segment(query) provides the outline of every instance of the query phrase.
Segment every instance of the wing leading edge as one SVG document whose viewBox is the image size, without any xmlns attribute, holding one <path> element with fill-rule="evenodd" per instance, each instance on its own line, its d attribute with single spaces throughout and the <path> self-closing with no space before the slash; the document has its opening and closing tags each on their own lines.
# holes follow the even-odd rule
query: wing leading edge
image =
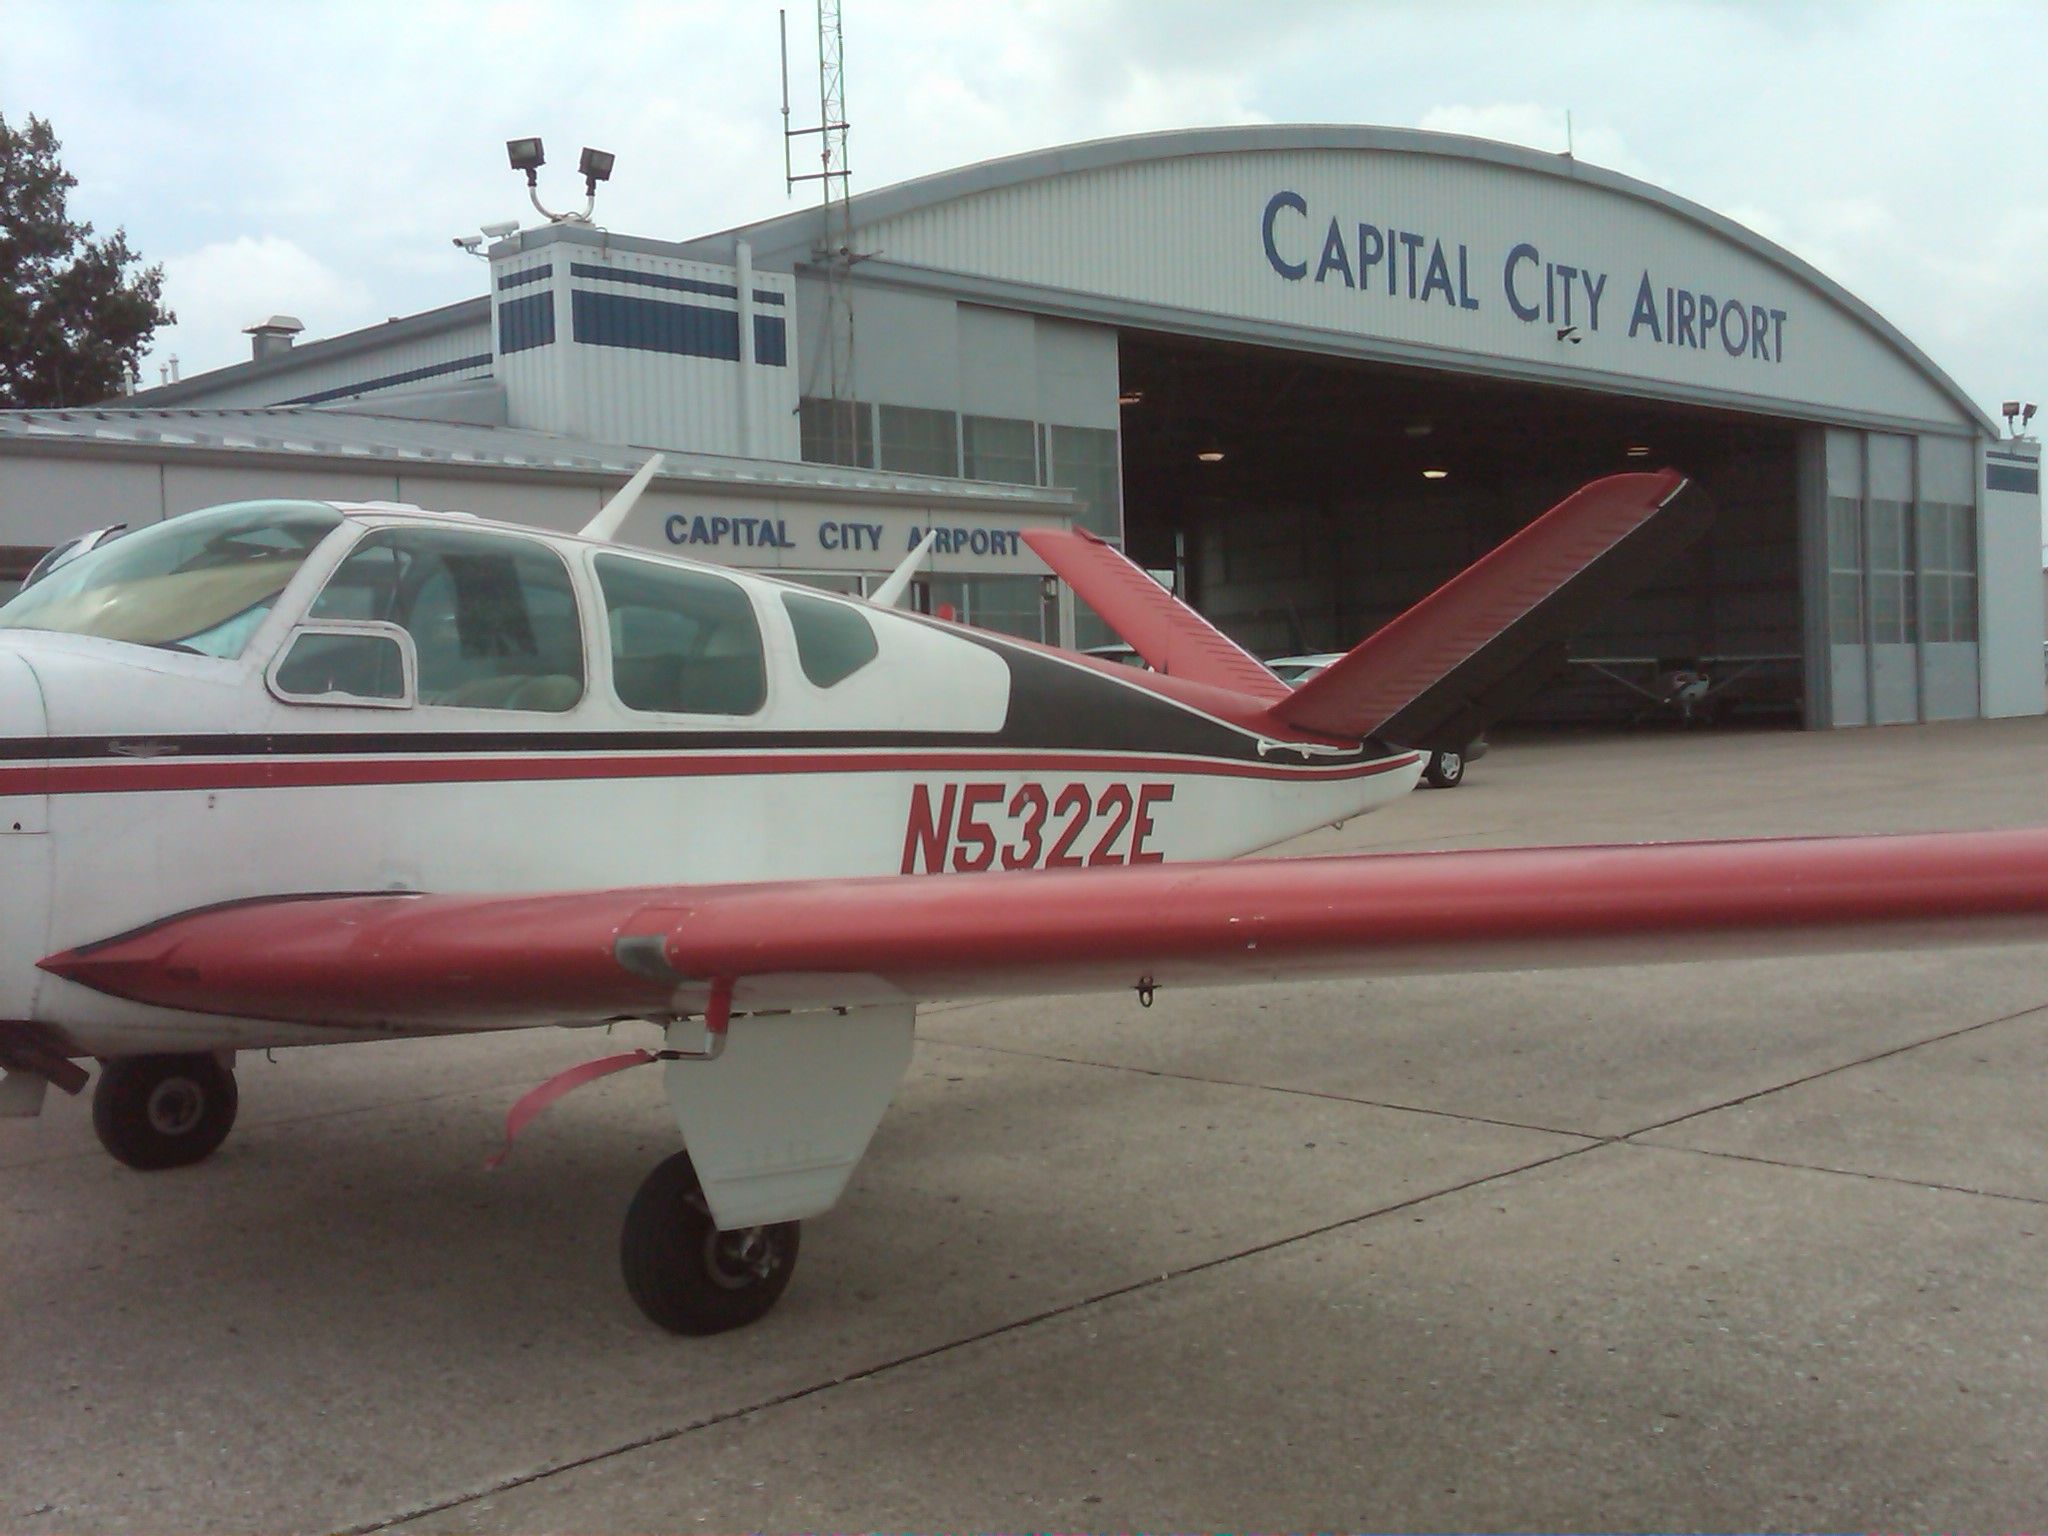
<svg viewBox="0 0 2048 1536">
<path fill-rule="evenodd" d="M 41 962 L 51 973 L 124 998 L 192 1011 L 342 1028 L 476 1029 L 701 1011 L 718 982 L 740 1010 L 1248 981 L 1293 976 L 1539 968 L 2048 938 L 2048 828 L 2019 831 L 1365 855 L 1080 871 L 1043 871 L 507 896 L 349 895 L 255 901 L 191 913 Z"/>
</svg>

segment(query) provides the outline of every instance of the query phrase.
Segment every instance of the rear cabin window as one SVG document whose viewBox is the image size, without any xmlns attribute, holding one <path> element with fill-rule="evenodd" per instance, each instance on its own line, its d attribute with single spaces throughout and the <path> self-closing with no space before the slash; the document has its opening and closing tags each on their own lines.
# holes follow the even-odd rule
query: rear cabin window
<svg viewBox="0 0 2048 1536">
<path fill-rule="evenodd" d="M 401 528 L 370 533 L 338 567 L 308 613 L 309 619 L 387 621 L 408 630 L 416 648 L 418 696 L 421 704 L 557 713 L 569 710 L 581 699 L 584 686 L 583 646 L 573 585 L 565 564 L 551 549 L 531 540 L 457 529 Z"/>
<path fill-rule="evenodd" d="M 784 593 L 783 600 L 794 634 L 801 666 L 806 678 L 818 688 L 829 688 L 861 669 L 879 654 L 874 630 L 866 617 L 850 605 L 797 593 Z"/>
<path fill-rule="evenodd" d="M 761 634 L 751 600 L 737 583 L 707 572 L 600 554 L 595 563 L 607 612 L 616 694 L 627 708 L 643 712 L 745 715 L 759 711 L 766 701 L 766 671 Z"/>
</svg>

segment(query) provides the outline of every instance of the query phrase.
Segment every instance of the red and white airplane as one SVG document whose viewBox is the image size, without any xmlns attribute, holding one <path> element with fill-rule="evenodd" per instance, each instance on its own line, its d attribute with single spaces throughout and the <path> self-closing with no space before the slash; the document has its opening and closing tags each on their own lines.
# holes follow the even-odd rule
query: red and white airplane
<svg viewBox="0 0 2048 1536">
<path fill-rule="evenodd" d="M 1618 475 L 1583 488 L 1298 690 L 1287 686 L 1107 546 L 1082 533 L 1036 532 L 1029 544 L 1148 659 L 1150 672 L 608 542 L 652 465 L 578 538 L 377 503 L 251 502 L 180 516 L 54 563 L 0 614 L 0 1109 L 34 1114 L 50 1082 L 77 1093 L 99 1060 L 93 1123 L 110 1153 L 139 1170 L 195 1163 L 217 1148 L 235 1119 L 237 1050 L 466 1031 L 646 1021 L 659 1048 L 592 1061 L 522 1100 L 511 1129 L 577 1081 L 658 1059 L 686 1149 L 652 1171 L 626 1215 L 621 1260 L 632 1297 L 662 1327 L 703 1334 L 759 1318 L 789 1283 L 800 1221 L 834 1204 L 906 1069 L 920 1000 L 1156 987 L 1310 974 L 1501 968 L 2048 935 L 2048 832 L 1222 861 L 1373 809 L 1413 788 L 1431 746 L 1468 740 L 1585 613 L 1705 525 L 1706 501 L 1676 473 Z"/>
</svg>

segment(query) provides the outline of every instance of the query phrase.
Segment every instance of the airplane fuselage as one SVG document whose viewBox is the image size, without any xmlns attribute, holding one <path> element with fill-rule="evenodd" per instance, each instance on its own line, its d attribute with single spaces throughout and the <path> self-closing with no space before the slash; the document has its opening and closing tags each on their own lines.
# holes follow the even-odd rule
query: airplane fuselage
<svg viewBox="0 0 2048 1536">
<path fill-rule="evenodd" d="M 37 960 L 199 908 L 291 892 L 501 892 L 1117 865 L 1231 857 L 1376 807 L 1414 787 L 1421 759 L 1371 746 L 1270 740 L 1231 695 L 746 574 L 465 519 L 349 508 L 292 574 L 235 655 L 198 654 L 94 634 L 0 628 L 0 1018 L 45 1025 L 81 1055 L 246 1047 L 348 1038 L 332 1030 L 154 1008 L 40 972 Z M 341 651 L 405 625 L 341 609 L 332 592 L 383 545 L 460 534 L 443 635 L 426 616 L 432 581 L 414 594 L 400 696 L 306 688 L 285 663 L 308 633 Z M 696 664 L 712 684 L 676 684 L 693 663 L 637 586 L 678 570 L 715 587 L 724 623 L 758 635 Z M 560 563 L 567 603 L 509 622 L 498 557 Z M 555 646 L 556 664 L 525 662 Z"/>
</svg>

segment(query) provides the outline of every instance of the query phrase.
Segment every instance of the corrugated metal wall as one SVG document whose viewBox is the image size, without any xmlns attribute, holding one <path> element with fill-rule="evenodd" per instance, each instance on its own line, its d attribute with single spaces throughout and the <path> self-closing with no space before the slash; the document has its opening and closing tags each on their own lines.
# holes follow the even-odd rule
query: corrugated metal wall
<svg viewBox="0 0 2048 1536">
<path fill-rule="evenodd" d="M 1643 384 L 1722 392 L 1770 408 L 1791 404 L 1952 426 L 1962 421 L 1955 401 L 1872 328 L 1794 274 L 1667 208 L 1597 186 L 1505 166 L 1416 153 L 1355 150 L 1251 152 L 1146 162 L 1061 176 L 969 196 L 866 226 L 860 240 L 888 261 L 1252 321 L 1313 328 L 1359 344 L 1429 348 L 1457 367 L 1496 357 Z M 1704 295 L 1717 319 L 1703 338 Z M 1647 279 L 1648 313 L 1634 310 Z M 1577 343 L 1556 332 L 1575 326 Z M 1442 278 L 1430 279 L 1440 251 Z"/>
<path fill-rule="evenodd" d="M 509 424 L 608 442 L 795 460 L 798 358 L 794 276 L 756 271 L 743 286 L 735 268 L 612 246 L 597 231 L 547 230 L 494 257 L 492 267 L 497 375 L 506 387 Z"/>
<path fill-rule="evenodd" d="M 491 331 L 487 323 L 455 327 L 438 333 L 295 369 L 284 379 L 274 375 L 226 386 L 180 402 L 189 407 L 223 408 L 285 404 L 320 404 L 431 388 L 491 377 Z"/>
</svg>

